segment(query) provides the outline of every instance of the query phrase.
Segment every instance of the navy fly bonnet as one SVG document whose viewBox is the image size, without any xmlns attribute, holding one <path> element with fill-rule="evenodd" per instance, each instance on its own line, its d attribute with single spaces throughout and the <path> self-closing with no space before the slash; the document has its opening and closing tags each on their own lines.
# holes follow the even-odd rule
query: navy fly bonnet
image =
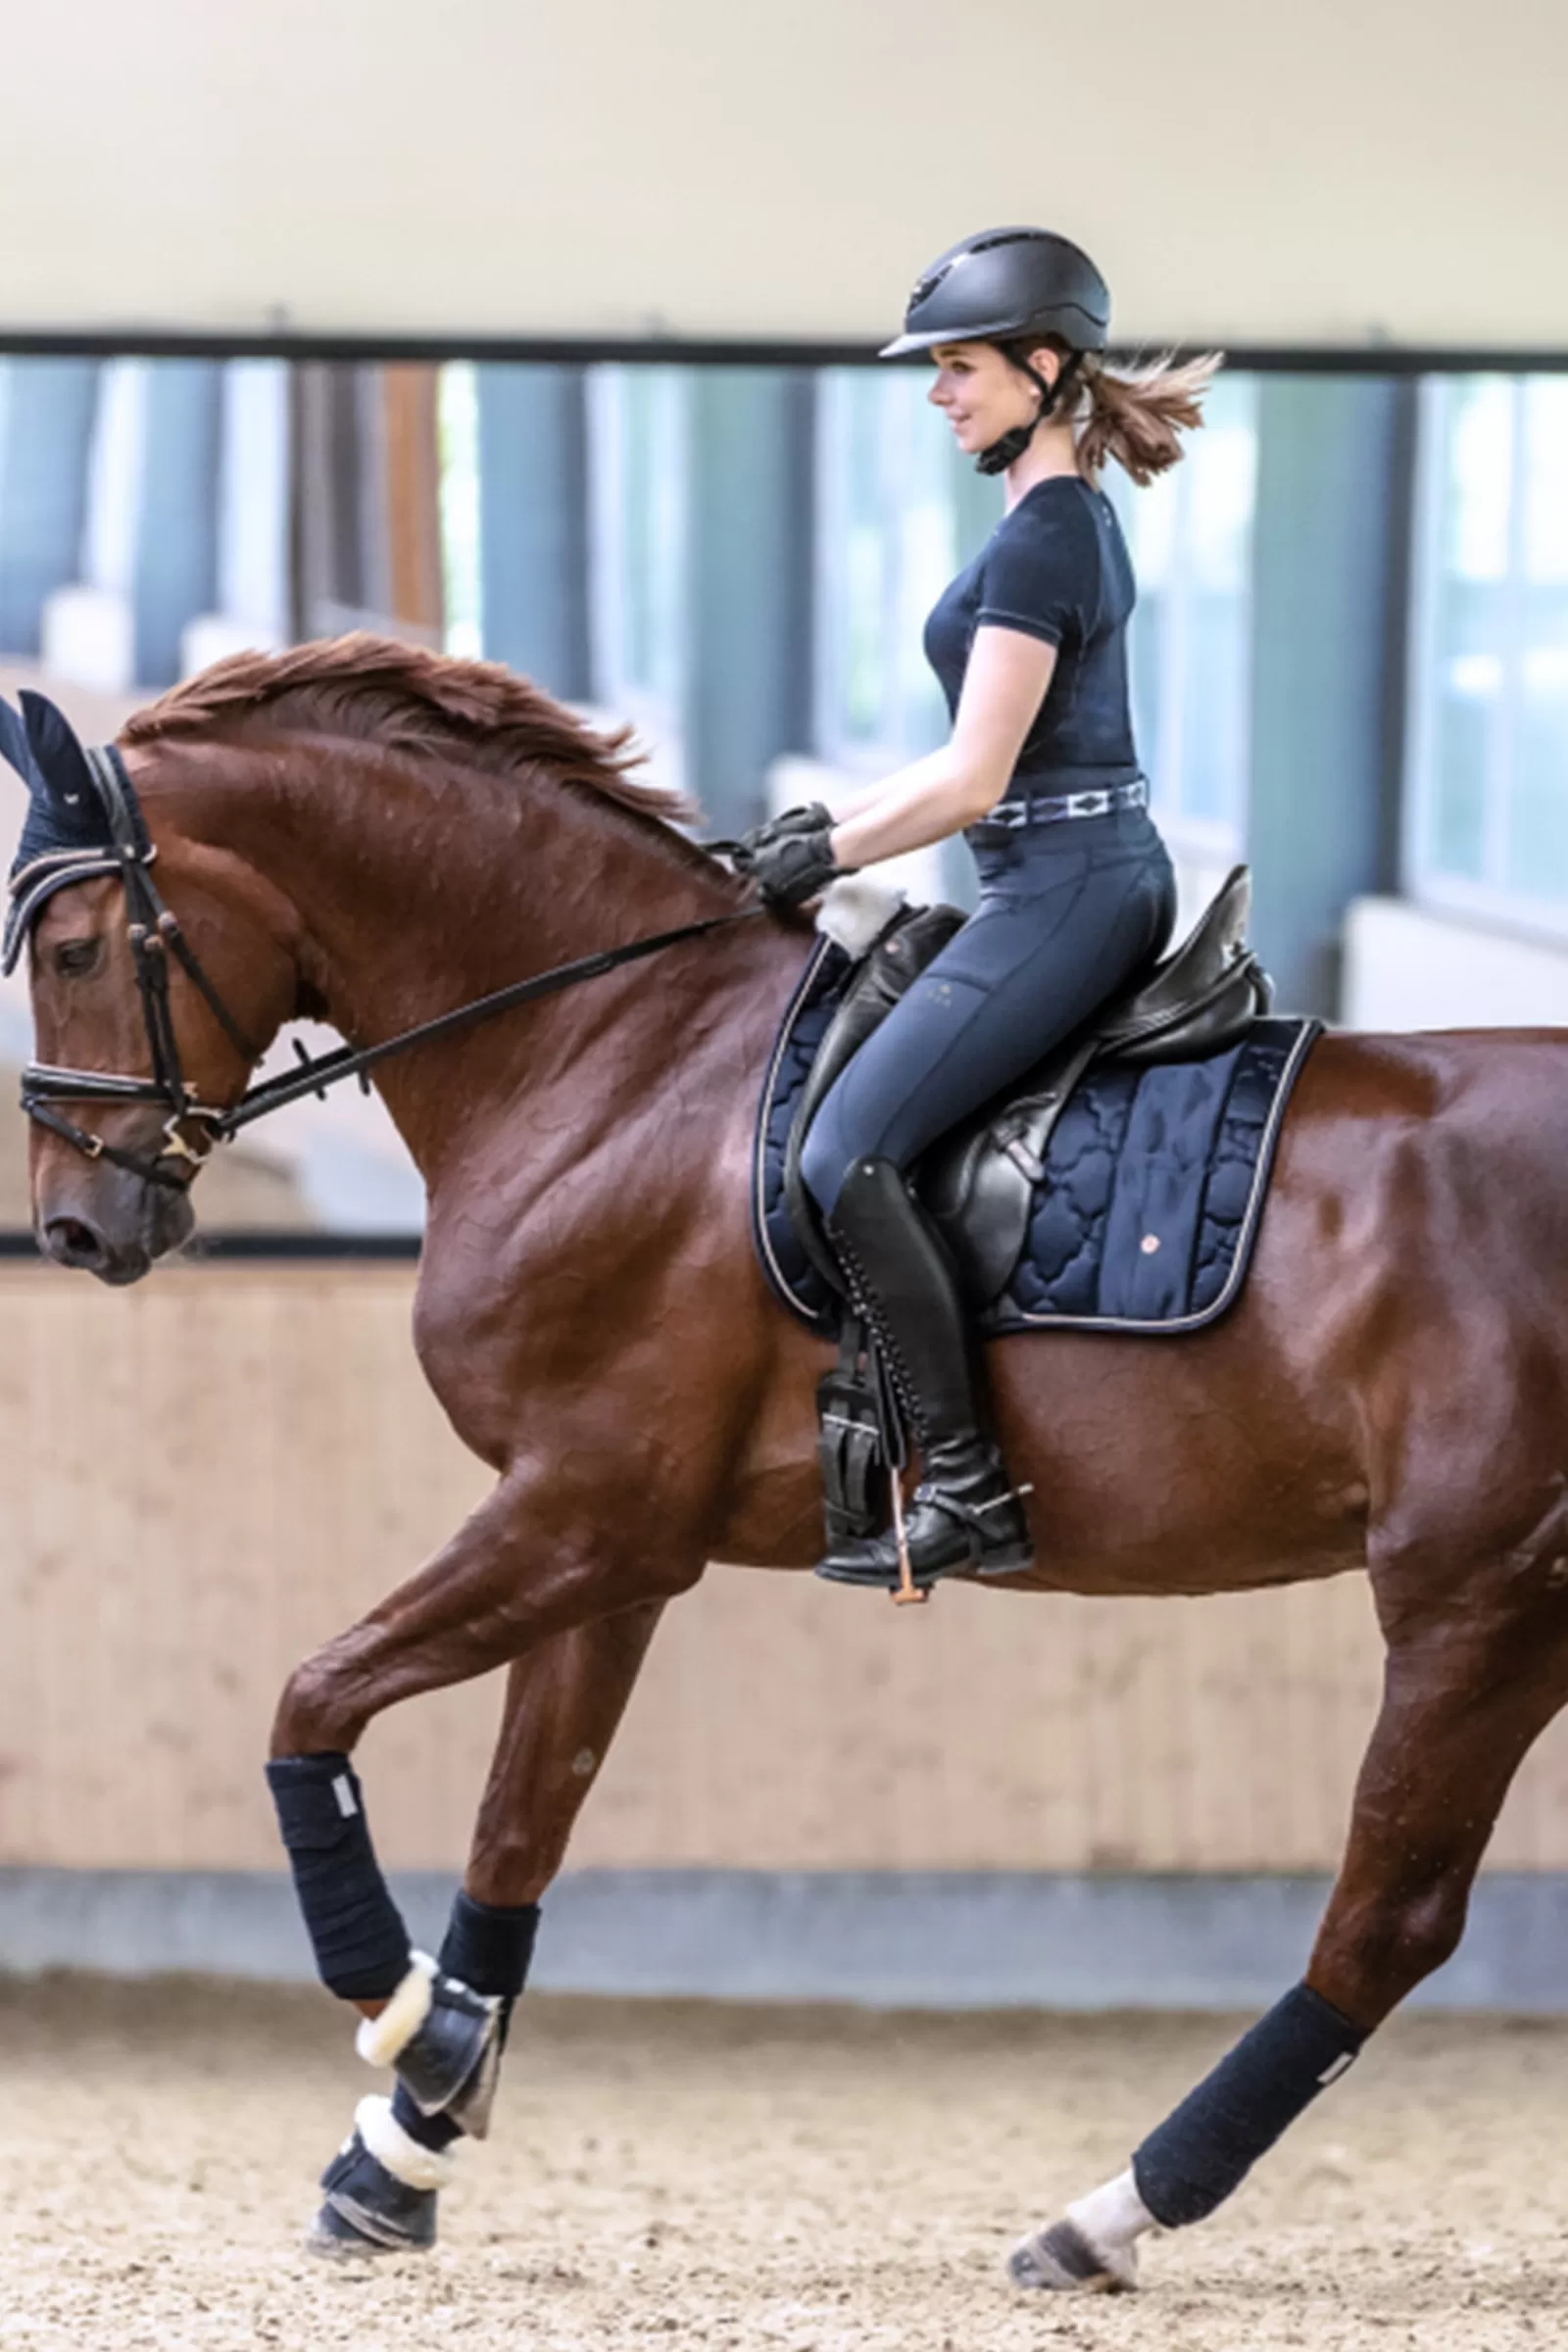
<svg viewBox="0 0 1568 2352">
<path fill-rule="evenodd" d="M 0 699 L 0 754 L 28 786 L 29 808 L 9 878 L 10 901 L 0 952 L 0 969 L 9 974 L 16 966 L 32 924 L 43 905 L 58 890 L 96 876 L 120 876 L 122 866 L 108 808 L 84 751 L 68 719 L 48 698 L 24 688 L 20 695 L 21 715 Z M 145 858 L 153 854 L 140 813 L 131 798 L 127 811 L 136 835 L 136 848 Z"/>
</svg>

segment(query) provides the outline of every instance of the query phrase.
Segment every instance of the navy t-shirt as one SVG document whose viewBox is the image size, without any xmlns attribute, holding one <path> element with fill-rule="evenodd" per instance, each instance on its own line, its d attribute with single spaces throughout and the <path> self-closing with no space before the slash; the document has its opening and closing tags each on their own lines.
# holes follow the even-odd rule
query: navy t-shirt
<svg viewBox="0 0 1568 2352">
<path fill-rule="evenodd" d="M 1058 656 L 1045 698 L 1020 751 L 1009 795 L 1020 780 L 1035 785 L 1059 774 L 1063 790 L 1120 782 L 1139 775 L 1129 703 L 1125 629 L 1137 596 L 1131 561 L 1110 500 L 1078 476 L 1062 475 L 1037 482 L 1004 517 L 976 559 L 950 584 L 927 618 L 924 649 L 956 717 L 976 627 L 986 622 L 1020 631 L 1057 646 Z"/>
</svg>

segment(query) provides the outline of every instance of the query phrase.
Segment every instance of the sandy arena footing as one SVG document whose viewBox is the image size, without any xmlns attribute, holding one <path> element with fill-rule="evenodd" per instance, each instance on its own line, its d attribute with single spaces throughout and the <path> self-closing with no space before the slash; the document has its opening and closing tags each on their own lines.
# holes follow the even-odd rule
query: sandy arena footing
<svg viewBox="0 0 1568 2352">
<path fill-rule="evenodd" d="M 0 2345 L 35 2352 L 226 2352 L 243 2347 L 568 2352 L 639 2342 L 806 2352 L 1024 2352 L 1025 2347 L 1148 2347 L 1150 2352 L 1359 2352 L 1377 2346 L 1505 2352 L 1561 2340 L 1568 2322 L 1568 2024 L 1426 2017 L 1396 2023 L 1211 2224 L 1149 2245 L 1144 2295 L 1077 2303 L 1017 2294 L 1002 2273 L 1013 2237 L 1123 2164 L 1130 2146 L 1226 2045 L 1235 2027 L 1216 2018 L 896 2015 L 535 1998 L 518 2021 L 491 2142 L 463 2150 L 436 2254 L 380 2265 L 327 2265 L 300 2250 L 314 2180 L 370 2081 L 326 1996 L 178 1981 L 137 1984 L 52 1979 L 0 1984 L 0 2154 L 7 2199 L 0 2252 Z"/>
</svg>

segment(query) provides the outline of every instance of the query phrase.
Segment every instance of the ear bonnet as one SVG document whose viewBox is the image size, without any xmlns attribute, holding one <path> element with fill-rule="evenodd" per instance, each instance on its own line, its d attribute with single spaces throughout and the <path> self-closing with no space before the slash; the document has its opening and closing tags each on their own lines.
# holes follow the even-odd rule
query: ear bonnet
<svg viewBox="0 0 1568 2352">
<path fill-rule="evenodd" d="M 96 876 L 119 876 L 123 868 L 108 808 L 86 754 L 66 716 L 45 696 L 24 688 L 20 714 L 0 699 L 0 755 L 19 774 L 28 789 L 28 809 L 9 880 L 10 901 L 0 952 L 0 969 L 9 974 L 16 966 L 32 924 L 44 904 L 60 889 Z M 134 800 L 129 809 L 139 853 L 146 858 L 153 851 Z"/>
</svg>

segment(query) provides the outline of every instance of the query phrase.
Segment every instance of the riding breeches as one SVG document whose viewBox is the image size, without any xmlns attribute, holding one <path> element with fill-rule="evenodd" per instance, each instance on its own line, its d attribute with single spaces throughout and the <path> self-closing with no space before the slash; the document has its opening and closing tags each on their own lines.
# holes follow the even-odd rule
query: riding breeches
<svg viewBox="0 0 1568 2352">
<path fill-rule="evenodd" d="M 978 907 L 858 1053 L 824 1099 L 806 1141 L 801 1167 L 806 1185 L 824 1213 L 831 1213 L 847 1170 L 857 1158 L 883 1157 L 906 1169 L 938 1138 L 1025 1073 L 1162 951 L 1175 921 L 1175 884 L 1168 854 L 1146 810 L 1135 808 L 1101 817 L 1022 829 L 991 847 L 982 826 L 972 838 L 983 889 Z"/>
</svg>

